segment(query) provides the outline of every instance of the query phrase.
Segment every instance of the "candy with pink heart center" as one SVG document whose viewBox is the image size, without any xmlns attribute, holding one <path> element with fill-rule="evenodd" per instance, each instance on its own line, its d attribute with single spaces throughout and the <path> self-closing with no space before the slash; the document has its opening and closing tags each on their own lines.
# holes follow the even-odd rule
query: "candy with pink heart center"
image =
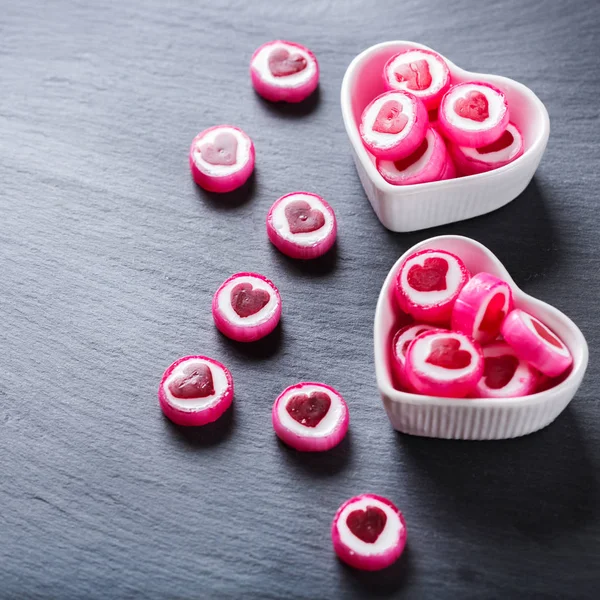
<svg viewBox="0 0 600 600">
<path fill-rule="evenodd" d="M 535 392 L 539 379 L 539 373 L 527 362 L 517 357 L 513 349 L 505 342 L 501 341 L 483 347 L 484 365 L 484 372 L 473 393 L 474 397 L 487 398 L 500 398 L 525 396 Z"/>
<path fill-rule="evenodd" d="M 319 66 L 315 55 L 306 47 L 296 43 L 283 40 L 276 40 L 262 45 L 254 52 L 250 62 L 250 68 L 252 83 L 257 93 L 267 100 L 275 102 L 281 101 L 294 103 L 302 101 L 309 96 L 316 90 L 319 80 Z"/>
<path fill-rule="evenodd" d="M 228 369 L 219 362 L 205 356 L 195 355 L 184 357 L 174 362 L 165 372 L 161 380 L 158 391 L 159 403 L 164 414 L 174 423 L 185 426 L 201 426 L 212 422 L 219 418 L 231 405 L 233 398 L 233 380 Z"/>
<path fill-rule="evenodd" d="M 495 276 L 484 272 L 480 272 L 473 276 L 461 290 L 455 302 L 452 312 L 452 329 L 463 332 L 483 345 L 497 338 L 501 325 L 505 317 L 513 309 L 513 302 L 512 291 L 507 283 Z"/>
<path fill-rule="evenodd" d="M 436 109 L 442 97 L 450 85 L 451 79 L 449 69 L 444 59 L 437 53 L 429 50 L 411 49 L 396 54 L 389 59 L 383 69 L 384 87 L 389 90 L 401 90 L 410 92 L 420 99 L 425 105 L 427 109 Z"/>
<path fill-rule="evenodd" d="M 399 270 L 396 281 L 395 290 L 397 300 L 401 309 L 419 321 L 437 324 L 449 323 L 454 303 L 461 290 L 469 279 L 469 273 L 461 259 L 455 255 L 445 251 L 431 250 L 423 250 L 408 257 Z"/>
<path fill-rule="evenodd" d="M 272 421 L 274 429 L 277 435 L 283 442 L 299 451 L 312 452 L 325 451 L 334 447 L 340 443 L 348 431 L 349 417 L 347 405 L 341 395 L 333 388 L 322 383 L 302 382 L 288 388 L 281 393 L 274 403 L 272 411 Z"/>
<path fill-rule="evenodd" d="M 446 137 L 456 145 L 474 148 L 484 147 L 497 141 L 507 128 L 509 121 L 509 111 L 508 104 L 505 94 L 495 86 L 482 82 L 469 82 L 456 85 L 447 91 L 442 99 L 438 112 L 439 120 L 439 126 Z"/>
<path fill-rule="evenodd" d="M 255 153 L 254 146 L 251 140 L 241 129 L 228 125 L 220 125 L 208 129 L 198 134 L 194 139 L 190 148 L 189 159 L 190 168 L 195 182 L 200 186 L 208 191 L 222 193 L 230 192 L 244 184 L 253 172 L 255 159 Z"/>
<path fill-rule="evenodd" d="M 281 315 L 281 300 L 278 290 L 272 282 L 260 274 L 252 273 L 238 273 L 225 281 L 219 288 L 213 298 L 212 311 L 215 324 L 221 333 L 237 341 L 244 342 L 255 341 L 271 333 L 278 323 Z"/>
<path fill-rule="evenodd" d="M 361 117 L 360 134 L 363 142 L 368 151 L 374 156 L 383 160 L 398 160 L 406 157 L 413 153 L 422 143 L 428 128 L 428 114 L 423 102 L 410 93 L 398 90 L 384 93 L 376 97 L 364 110 Z"/>
<path fill-rule="evenodd" d="M 401 555 L 405 547 L 407 534 L 404 516 L 390 500 L 374 494 L 364 494 L 350 499 L 339 508 L 333 520 L 331 533 L 334 550 L 341 560 L 354 568 L 371 571 L 383 569 L 394 563 Z"/>
<path fill-rule="evenodd" d="M 484 367 L 484 362 L 481 347 L 470 338 L 459 332 L 433 330 L 423 333 L 416 337 L 410 345 L 406 357 L 405 369 L 407 378 L 411 385 L 420 393 L 434 396 L 462 398 L 468 395 L 475 387 L 482 375 Z"/>
<path fill-rule="evenodd" d="M 523 360 L 528 362 L 547 377 L 557 377 L 567 370 L 571 365 L 573 360 L 570 351 L 555 333 L 533 316 L 520 309 L 515 309 L 507 316 L 502 325 L 501 332 L 505 340 L 512 348 L 517 356 Z"/>
<path fill-rule="evenodd" d="M 295 192 L 281 197 L 273 205 L 269 211 L 266 224 L 269 239 L 280 251 L 292 258 L 305 259 L 317 258 L 328 252 L 335 242 L 337 231 L 337 224 L 335 214 L 330 205 L 321 197 L 316 194 L 305 192 Z"/>
</svg>

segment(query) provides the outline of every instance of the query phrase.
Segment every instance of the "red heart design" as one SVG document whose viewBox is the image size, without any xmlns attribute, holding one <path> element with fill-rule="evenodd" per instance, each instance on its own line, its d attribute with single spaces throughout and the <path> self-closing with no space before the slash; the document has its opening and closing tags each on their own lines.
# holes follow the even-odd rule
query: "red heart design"
<svg viewBox="0 0 600 600">
<path fill-rule="evenodd" d="M 505 355 L 495 357 L 486 357 L 484 364 L 484 382 L 487 387 L 491 389 L 500 389 L 507 385 L 513 377 L 520 361 L 514 355 Z"/>
<path fill-rule="evenodd" d="M 305 57 L 299 54 L 291 55 L 287 49 L 283 48 L 277 48 L 270 53 L 268 61 L 269 68 L 274 77 L 279 77 L 288 76 L 304 70 L 307 66 L 307 61 Z"/>
<path fill-rule="evenodd" d="M 325 392 L 311 392 L 309 395 L 305 394 L 294 395 L 288 402 L 286 408 L 291 417 L 299 423 L 307 427 L 315 428 L 326 415 L 329 410 L 331 403 L 330 397 Z"/>
<path fill-rule="evenodd" d="M 433 341 L 431 345 L 431 352 L 426 362 L 433 365 L 448 369 L 461 369 L 467 367 L 471 362 L 472 358 L 470 352 L 460 349 L 460 341 L 454 338 L 441 338 Z"/>
<path fill-rule="evenodd" d="M 396 134 L 401 132 L 406 126 L 408 122 L 408 117 L 403 112 L 403 107 L 397 100 L 387 100 L 381 107 L 372 127 L 373 131 L 381 133 Z"/>
<path fill-rule="evenodd" d="M 470 90 L 464 98 L 458 98 L 454 105 L 454 110 L 459 116 L 479 122 L 485 121 L 489 116 L 488 105 L 488 101 L 486 97 L 482 92 L 475 90 Z"/>
<path fill-rule="evenodd" d="M 216 135 L 212 143 L 208 142 L 201 145 L 199 149 L 203 160 L 213 165 L 232 165 L 236 163 L 236 159 L 238 143 L 237 139 L 232 133 L 226 132 L 222 132 Z"/>
<path fill-rule="evenodd" d="M 215 394 L 212 373 L 208 365 L 204 364 L 188 364 L 183 367 L 181 376 L 172 380 L 169 384 L 169 390 L 174 397 L 184 399 L 203 398 Z"/>
<path fill-rule="evenodd" d="M 428 61 L 420 58 L 419 60 L 397 66 L 395 72 L 395 76 L 398 82 L 406 81 L 408 89 L 423 91 L 429 88 L 432 82 L 432 79 L 429 68 Z"/>
<path fill-rule="evenodd" d="M 503 309 L 505 302 L 505 296 L 499 292 L 498 294 L 494 295 L 490 302 L 489 302 L 484 315 L 479 326 L 479 330 L 492 335 L 496 335 L 499 331 L 501 325 L 506 313 Z"/>
<path fill-rule="evenodd" d="M 367 543 L 375 543 L 385 527 L 387 520 L 387 516 L 385 512 L 378 507 L 373 506 L 369 506 L 364 510 L 354 510 L 348 516 L 346 522 L 348 527 L 353 534 L 361 540 Z"/>
<path fill-rule="evenodd" d="M 510 146 L 514 142 L 514 138 L 513 134 L 509 130 L 505 130 L 499 139 L 492 143 L 482 147 L 475 149 L 480 154 L 487 154 L 500 151 Z"/>
<path fill-rule="evenodd" d="M 240 283 L 233 287 L 231 294 L 231 304 L 233 309 L 240 317 L 244 318 L 255 314 L 267 305 L 270 299 L 270 295 L 266 290 L 260 289 L 253 289 L 252 284 L 248 283 Z"/>
<path fill-rule="evenodd" d="M 539 323 L 536 319 L 531 319 L 532 323 L 538 335 L 551 344 L 561 349 L 564 348 L 562 344 L 543 324 Z"/>
<path fill-rule="evenodd" d="M 423 266 L 416 264 L 411 267 L 407 276 L 407 280 L 410 287 L 420 292 L 441 291 L 447 289 L 446 280 L 446 275 L 449 267 L 448 263 L 445 259 L 438 257 L 434 257 L 425 259 Z"/>
<path fill-rule="evenodd" d="M 285 215 L 289 224 L 290 232 L 294 234 L 299 233 L 305 233 L 315 231 L 324 226 L 325 222 L 325 218 L 322 212 L 317 209 L 312 209 L 309 203 L 303 200 L 298 200 L 289 203 L 285 209 Z"/>
</svg>

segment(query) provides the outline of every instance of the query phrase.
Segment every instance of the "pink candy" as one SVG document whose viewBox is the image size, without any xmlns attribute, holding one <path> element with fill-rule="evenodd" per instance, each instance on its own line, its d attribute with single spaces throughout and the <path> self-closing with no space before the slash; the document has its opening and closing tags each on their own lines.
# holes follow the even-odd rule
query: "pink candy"
<svg viewBox="0 0 600 600">
<path fill-rule="evenodd" d="M 408 185 L 438 180 L 443 178 L 449 161 L 447 150 L 444 141 L 437 131 L 430 127 L 420 145 L 411 155 L 396 161 L 377 159 L 376 166 L 379 172 L 385 180 L 394 185 Z"/>
<path fill-rule="evenodd" d="M 310 259 L 318 257 L 326 253 L 335 243 L 337 231 L 337 224 L 334 212 L 330 205 L 320 196 L 306 192 L 295 192 L 283 196 L 274 203 L 267 216 L 267 233 L 270 240 L 281 252 L 292 258 L 301 259 Z"/>
<path fill-rule="evenodd" d="M 403 90 L 413 94 L 423 102 L 428 110 L 437 108 L 442 97 L 450 85 L 450 72 L 446 63 L 440 55 L 432 51 L 419 49 L 411 49 L 396 54 L 389 59 L 384 67 L 383 77 L 386 90 Z"/>
<path fill-rule="evenodd" d="M 256 50 L 251 59 L 250 68 L 252 82 L 256 92 L 266 99 L 274 102 L 281 101 L 293 103 L 301 102 L 316 90 L 319 80 L 319 66 L 316 58 L 312 52 L 300 44 L 282 40 L 276 40 L 262 45 Z"/>
<path fill-rule="evenodd" d="M 555 377 L 567 370 L 572 365 L 572 357 L 568 349 L 560 339 L 547 327 L 537 319 L 520 309 L 516 309 L 511 312 L 504 321 L 501 328 L 501 332 L 507 343 L 511 346 L 518 357 L 528 362 L 546 376 Z"/>
<path fill-rule="evenodd" d="M 392 368 L 396 376 L 399 385 L 409 391 L 412 391 L 412 387 L 408 381 L 405 368 L 406 360 L 406 354 L 412 340 L 422 333 L 437 329 L 433 326 L 424 324 L 418 324 L 414 325 L 408 325 L 400 329 L 395 335 L 392 342 Z"/>
<path fill-rule="evenodd" d="M 208 191 L 222 193 L 230 192 L 244 184 L 253 172 L 255 160 L 255 150 L 252 141 L 241 129 L 228 125 L 221 125 L 207 129 L 196 136 L 191 145 L 189 157 L 190 168 L 194 179 L 197 184 Z"/>
<path fill-rule="evenodd" d="M 531 365 L 518 357 L 512 348 L 506 342 L 496 342 L 483 348 L 484 364 L 483 375 L 477 384 L 473 395 L 482 398 L 500 398 L 525 396 L 534 393 L 539 380 L 539 375 Z"/>
<path fill-rule="evenodd" d="M 438 250 L 423 250 L 412 255 L 404 262 L 399 271 L 395 287 L 396 295 L 400 308 L 405 312 L 420 321 L 437 324 L 444 324 L 449 323 L 454 303 L 463 287 L 469 279 L 469 273 L 461 259 L 449 252 Z"/>
<path fill-rule="evenodd" d="M 424 104 L 417 98 L 411 94 L 401 91 L 389 91 L 378 96 L 365 108 L 362 114 L 360 126 L 360 132 L 364 145 L 375 157 L 392 161 L 404 158 L 413 153 L 422 143 L 428 128 L 428 116 Z"/>
<path fill-rule="evenodd" d="M 274 403 L 272 411 L 272 423 L 277 436 L 288 445 L 300 451 L 309 452 L 317 452 L 329 450 L 339 444 L 347 433 L 349 422 L 349 414 L 347 406 L 341 395 L 333 388 L 321 383 L 303 382 L 290 387 L 283 391 Z"/>
<path fill-rule="evenodd" d="M 274 330 L 280 320 L 281 312 L 281 299 L 278 290 L 274 284 L 264 276 L 254 273 L 238 273 L 226 280 L 219 288 L 213 298 L 212 311 L 215 324 L 221 333 L 234 340 L 241 342 L 251 342 L 263 338 Z"/>
<path fill-rule="evenodd" d="M 231 405 L 233 398 L 233 380 L 228 369 L 219 362 L 204 356 L 186 356 L 173 363 L 165 372 L 159 385 L 158 396 L 159 402 L 164 414 L 174 423 L 185 426 L 201 426 L 217 420 Z"/>
<path fill-rule="evenodd" d="M 406 375 L 409 382 L 417 392 L 428 395 L 461 398 L 467 396 L 475 387 L 481 378 L 484 368 L 484 361 L 481 349 L 470 337 L 458 332 L 435 330 L 423 333 L 415 338 L 409 347 L 406 357 Z"/>
<path fill-rule="evenodd" d="M 357 569 L 372 571 L 383 569 L 394 563 L 403 553 L 406 543 L 407 533 L 405 521 L 401 512 L 389 499 L 373 494 L 363 494 L 350 499 L 339 508 L 334 517 L 331 533 L 334 551 L 343 562 Z"/>
<path fill-rule="evenodd" d="M 482 272 L 472 277 L 461 290 L 455 302 L 452 312 L 452 329 L 466 334 L 482 344 L 492 341 L 497 337 L 500 331 L 500 327 L 505 317 L 513 308 L 512 292 L 509 285 L 502 280 L 490 274 Z"/>
<path fill-rule="evenodd" d="M 491 144 L 500 138 L 509 123 L 509 112 L 507 100 L 503 92 L 497 88 L 489 84 L 481 82 L 469 82 L 459 84 L 451 88 L 445 95 L 441 103 L 438 116 L 440 126 L 446 137 L 460 146 L 465 146 L 476 148 Z"/>
</svg>

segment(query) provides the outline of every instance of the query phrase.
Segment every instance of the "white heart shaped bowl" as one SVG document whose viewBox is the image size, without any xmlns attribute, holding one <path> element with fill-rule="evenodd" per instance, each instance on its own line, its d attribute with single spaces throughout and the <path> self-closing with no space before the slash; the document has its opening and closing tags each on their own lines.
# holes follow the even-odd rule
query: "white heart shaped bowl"
<svg viewBox="0 0 600 600">
<path fill-rule="evenodd" d="M 562 412 L 574 396 L 582 381 L 588 362 L 588 348 L 585 338 L 574 322 L 556 308 L 526 294 L 518 287 L 497 257 L 483 245 L 469 238 L 460 236 L 439 236 L 424 241 L 410 248 L 394 265 L 383 284 L 377 304 L 374 326 L 374 349 L 376 378 L 386 412 L 394 428 L 404 433 L 421 436 L 452 439 L 485 440 L 513 438 L 531 433 L 548 425 Z M 500 399 L 455 399 L 413 394 L 397 390 L 393 384 L 389 359 L 391 341 L 398 321 L 393 303 L 393 289 L 396 276 L 403 261 L 411 254 L 424 249 L 439 249 L 451 252 L 460 257 L 472 274 L 484 271 L 504 279 L 512 288 L 516 307 L 531 313 L 557 333 L 569 349 L 573 357 L 573 369 L 563 381 L 551 389 L 524 397 Z"/>
<path fill-rule="evenodd" d="M 511 119 L 523 133 L 525 149 L 523 155 L 510 164 L 489 172 L 455 179 L 404 186 L 395 186 L 385 181 L 376 169 L 374 159 L 365 148 L 360 137 L 359 126 L 361 115 L 367 104 L 384 90 L 382 73 L 384 65 L 393 54 L 412 48 L 431 49 L 426 46 L 408 41 L 392 41 L 374 45 L 357 56 L 346 70 L 341 89 L 341 106 L 344 123 L 351 145 L 357 171 L 367 196 L 378 218 L 385 227 L 396 232 L 414 231 L 474 217 L 498 209 L 516 198 L 526 187 L 535 173 L 546 147 L 550 130 L 547 110 L 538 97 L 524 85 L 505 77 L 465 71 L 446 59 L 454 83 L 478 80 L 489 82 L 501 89 L 507 96 Z"/>
</svg>

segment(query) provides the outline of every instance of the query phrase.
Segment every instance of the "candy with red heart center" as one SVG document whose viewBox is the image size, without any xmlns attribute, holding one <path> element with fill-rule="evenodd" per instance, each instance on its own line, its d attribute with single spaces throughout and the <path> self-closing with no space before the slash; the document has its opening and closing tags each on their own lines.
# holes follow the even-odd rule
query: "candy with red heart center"
<svg viewBox="0 0 600 600">
<path fill-rule="evenodd" d="M 449 323 L 454 303 L 461 290 L 469 279 L 469 273 L 461 259 L 449 252 L 438 250 L 424 250 L 415 253 L 407 258 L 401 266 L 396 279 L 395 292 L 397 300 L 401 309 L 419 321 L 437 324 Z"/>
<path fill-rule="evenodd" d="M 413 94 L 423 102 L 428 110 L 437 108 L 442 97 L 450 85 L 450 71 L 444 59 L 437 53 L 429 50 L 411 49 L 396 54 L 389 59 L 384 67 L 383 73 L 384 85 L 386 89 L 407 91 Z"/>
<path fill-rule="evenodd" d="M 321 383 L 303 382 L 287 388 L 281 393 L 274 403 L 272 411 L 272 421 L 274 429 L 277 435 L 283 442 L 299 451 L 313 452 L 329 450 L 339 444 L 347 433 L 349 421 L 349 415 L 347 406 L 341 395 L 333 388 Z"/>
<path fill-rule="evenodd" d="M 450 144 L 450 153 L 462 175 L 471 175 L 488 171 L 499 168 L 512 162 L 521 156 L 524 151 L 523 136 L 515 124 L 509 123 L 499 139 L 487 145 L 475 148 Z"/>
<path fill-rule="evenodd" d="M 245 318 L 255 314 L 261 310 L 268 304 L 270 297 L 269 292 L 263 289 L 254 289 L 251 283 L 240 283 L 233 287 L 231 291 L 231 305 L 238 316 Z"/>
<path fill-rule="evenodd" d="M 405 547 L 407 534 L 404 516 L 390 500 L 374 494 L 363 494 L 350 499 L 343 504 L 336 513 L 332 525 L 332 539 L 334 550 L 339 558 L 348 565 L 358 569 L 372 571 L 383 569 L 394 563 L 401 555 Z"/>
<path fill-rule="evenodd" d="M 394 185 L 409 185 L 434 181 L 441 179 L 448 160 L 447 148 L 442 138 L 435 129 L 429 128 L 424 139 L 414 152 L 406 157 L 395 161 L 376 159 L 376 168 L 385 180 Z"/>
<path fill-rule="evenodd" d="M 462 332 L 471 337 L 481 344 L 487 343 L 495 339 L 499 334 L 501 325 L 505 317 L 513 309 L 513 300 L 511 288 L 506 282 L 493 275 L 484 272 L 480 272 L 473 276 L 462 289 L 457 298 L 452 311 L 452 329 Z"/>
<path fill-rule="evenodd" d="M 251 79 L 256 92 L 269 101 L 300 102 L 314 92 L 318 85 L 319 77 L 319 67 L 316 57 L 308 48 L 299 44 L 282 40 L 276 40 L 262 45 L 254 53 L 250 62 Z"/>
<path fill-rule="evenodd" d="M 230 192 L 244 184 L 250 176 L 254 168 L 255 156 L 254 146 L 251 139 L 240 129 L 229 125 L 220 125 L 208 129 L 198 134 L 194 139 L 190 148 L 189 161 L 192 174 L 194 179 L 197 184 L 208 191 L 222 193 Z"/>
<path fill-rule="evenodd" d="M 286 409 L 293 419 L 308 427 L 316 427 L 328 412 L 331 405 L 331 399 L 329 395 L 324 392 L 313 392 L 309 394 L 301 394 L 293 396 L 287 403 Z"/>
<path fill-rule="evenodd" d="M 556 377 L 566 371 L 571 365 L 573 360 L 570 351 L 555 333 L 533 316 L 520 309 L 515 309 L 505 319 L 501 328 L 501 333 L 505 340 L 512 348 L 517 356 L 523 360 L 528 362 L 547 377 Z"/>
<path fill-rule="evenodd" d="M 363 142 L 368 151 L 377 158 L 394 161 L 410 155 L 419 147 L 425 137 L 428 127 L 428 116 L 424 104 L 412 94 L 402 91 L 389 91 L 378 96 L 365 108 L 361 116 L 360 133 Z"/>
<path fill-rule="evenodd" d="M 165 372 L 161 380 L 158 391 L 159 403 L 164 414 L 174 423 L 185 426 L 199 426 L 215 421 L 226 411 L 233 401 L 233 381 L 229 370 L 219 362 L 205 356 L 195 355 L 181 358 L 172 364 Z"/>
<path fill-rule="evenodd" d="M 219 288 L 213 297 L 212 312 L 215 324 L 221 333 L 234 340 L 242 342 L 255 341 L 271 333 L 278 323 L 281 315 L 281 300 L 278 290 L 272 282 L 260 274 L 252 273 L 238 273 L 226 280 Z"/>
<path fill-rule="evenodd" d="M 501 398 L 525 396 L 534 393 L 539 379 L 539 373 L 527 362 L 518 358 L 513 349 L 506 342 L 500 341 L 483 347 L 484 365 L 484 372 L 474 391 L 473 396 L 483 398 Z"/>
<path fill-rule="evenodd" d="M 481 347 L 470 338 L 460 332 L 442 331 L 436 330 L 422 333 L 413 340 L 408 349 L 405 364 L 406 377 L 415 390 L 423 394 L 435 396 L 461 398 L 467 396 L 475 387 L 482 375 L 484 367 L 484 362 Z"/>
<path fill-rule="evenodd" d="M 423 324 L 415 324 L 402 327 L 394 336 L 392 342 L 391 364 L 399 386 L 409 391 L 414 391 L 408 382 L 405 373 L 405 361 L 408 348 L 413 339 L 422 333 L 436 329 L 434 326 Z"/>
<path fill-rule="evenodd" d="M 281 47 L 277 47 L 271 51 L 268 61 L 269 68 L 272 74 L 276 77 L 285 77 L 299 72 L 307 68 L 307 59 L 302 55 L 298 53 L 292 54 L 285 48 Z"/>
<path fill-rule="evenodd" d="M 295 192 L 283 196 L 274 203 L 267 216 L 267 231 L 270 241 L 283 253 L 293 258 L 304 259 L 312 259 L 323 255 L 332 247 L 335 242 L 337 231 L 337 224 L 334 212 L 330 205 L 320 196 L 306 192 Z"/>
<path fill-rule="evenodd" d="M 445 94 L 441 102 L 438 114 L 439 118 L 439 125 L 445 136 L 456 145 L 477 148 L 496 142 L 507 128 L 509 121 L 509 111 L 506 96 L 501 90 L 490 84 L 479 82 L 468 82 L 459 84 L 450 88 Z"/>
</svg>

